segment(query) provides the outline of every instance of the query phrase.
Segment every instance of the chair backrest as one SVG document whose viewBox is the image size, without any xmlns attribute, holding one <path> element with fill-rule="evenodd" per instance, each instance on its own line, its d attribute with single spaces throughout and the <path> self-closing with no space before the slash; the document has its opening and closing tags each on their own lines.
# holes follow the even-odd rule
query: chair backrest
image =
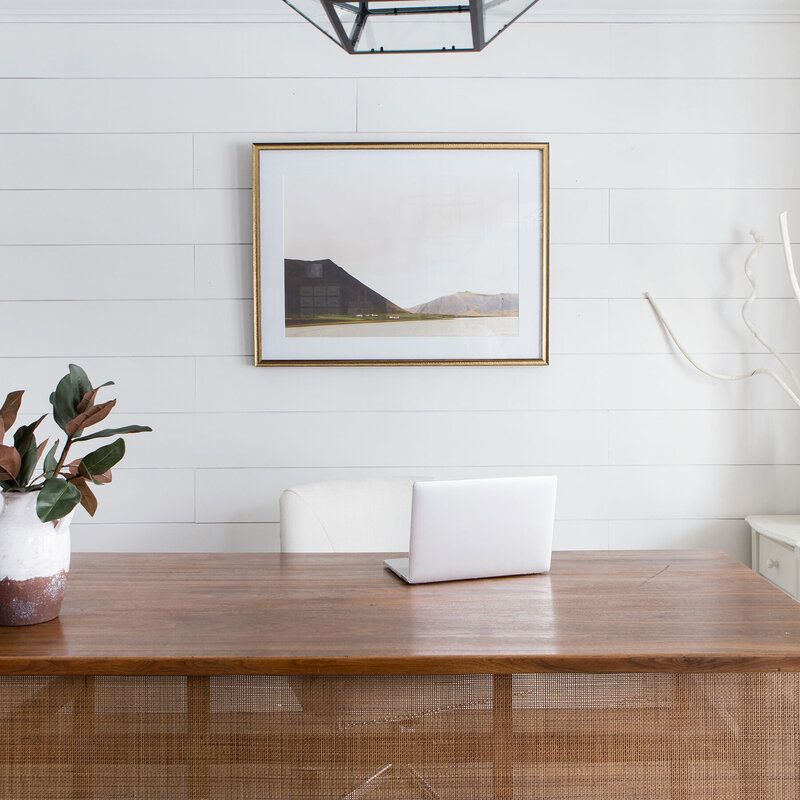
<svg viewBox="0 0 800 800">
<path fill-rule="evenodd" d="M 326 481 L 296 486 L 285 490 L 280 497 L 280 540 L 282 552 L 404 552 L 409 549 L 412 489 L 414 481 L 426 478 L 406 476 L 386 478 L 375 477 Z"/>
</svg>

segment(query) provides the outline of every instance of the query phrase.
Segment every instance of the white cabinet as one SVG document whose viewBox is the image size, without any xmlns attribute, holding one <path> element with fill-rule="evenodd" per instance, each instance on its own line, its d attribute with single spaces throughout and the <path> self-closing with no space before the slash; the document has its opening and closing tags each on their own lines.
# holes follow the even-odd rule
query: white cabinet
<svg viewBox="0 0 800 800">
<path fill-rule="evenodd" d="M 752 534 L 752 568 L 782 590 L 800 601 L 800 515 L 757 515 L 747 517 L 746 522 L 750 525 Z"/>
</svg>

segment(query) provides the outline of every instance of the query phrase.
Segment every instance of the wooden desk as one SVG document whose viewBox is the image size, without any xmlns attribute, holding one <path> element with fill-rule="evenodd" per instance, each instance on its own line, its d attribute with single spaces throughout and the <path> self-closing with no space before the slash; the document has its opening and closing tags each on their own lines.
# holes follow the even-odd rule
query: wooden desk
<svg viewBox="0 0 800 800">
<path fill-rule="evenodd" d="M 555 553 L 551 574 L 408 587 L 381 567 L 382 554 L 75 555 L 61 618 L 32 628 L 0 628 L 0 705 L 0 798 L 137 798 L 212 798 L 339 798 L 388 758 L 406 760 L 443 797 L 497 798 L 584 797 L 795 798 L 799 791 L 800 605 L 725 554 L 699 551 Z"/>
</svg>

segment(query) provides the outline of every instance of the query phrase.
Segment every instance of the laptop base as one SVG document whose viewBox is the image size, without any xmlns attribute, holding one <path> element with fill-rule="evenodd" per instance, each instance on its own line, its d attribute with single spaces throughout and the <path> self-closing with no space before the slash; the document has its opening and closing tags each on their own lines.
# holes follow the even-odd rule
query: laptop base
<svg viewBox="0 0 800 800">
<path fill-rule="evenodd" d="M 409 558 L 399 558 L 397 559 L 388 559 L 384 560 L 383 564 L 402 579 L 408 583 L 412 583 L 409 577 Z"/>
</svg>

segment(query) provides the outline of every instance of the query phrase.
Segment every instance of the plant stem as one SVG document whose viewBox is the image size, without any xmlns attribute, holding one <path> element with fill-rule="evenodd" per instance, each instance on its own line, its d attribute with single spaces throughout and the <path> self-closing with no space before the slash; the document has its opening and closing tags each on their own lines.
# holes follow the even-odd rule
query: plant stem
<svg viewBox="0 0 800 800">
<path fill-rule="evenodd" d="M 68 435 L 65 442 L 64 447 L 59 460 L 53 473 L 54 476 L 58 475 L 62 468 L 66 460 L 66 457 L 72 444 L 72 436 Z"/>
</svg>

